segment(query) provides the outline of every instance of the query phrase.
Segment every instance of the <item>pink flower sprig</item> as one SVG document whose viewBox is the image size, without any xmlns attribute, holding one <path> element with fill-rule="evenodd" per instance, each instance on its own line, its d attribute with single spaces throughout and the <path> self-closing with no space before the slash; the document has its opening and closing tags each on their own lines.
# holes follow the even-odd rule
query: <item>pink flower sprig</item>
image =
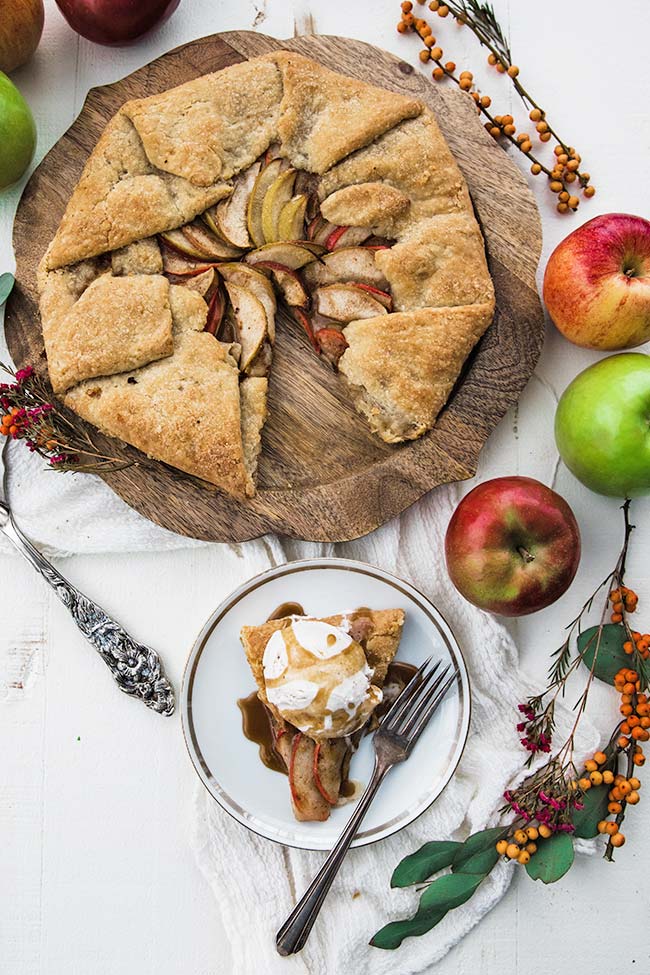
<svg viewBox="0 0 650 975">
<path fill-rule="evenodd" d="M 0 409 L 5 412 L 0 417 L 0 437 L 23 441 L 28 450 L 44 458 L 52 469 L 63 471 L 82 471 L 96 473 L 106 473 L 130 466 L 129 462 L 101 453 L 85 426 L 71 418 L 51 402 L 50 391 L 30 365 L 14 373 L 0 363 L 1 367 L 13 377 L 13 382 L 0 383 Z"/>
</svg>

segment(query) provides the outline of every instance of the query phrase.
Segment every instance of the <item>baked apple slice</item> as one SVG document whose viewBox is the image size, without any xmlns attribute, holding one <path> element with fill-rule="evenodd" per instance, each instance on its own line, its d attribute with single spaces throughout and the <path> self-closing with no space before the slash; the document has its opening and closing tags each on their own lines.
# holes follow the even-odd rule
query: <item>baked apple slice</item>
<svg viewBox="0 0 650 975">
<path fill-rule="evenodd" d="M 339 247 L 348 247 L 361 245 L 365 241 L 371 236 L 371 232 L 369 228 L 349 226 L 338 227 L 330 233 L 325 242 L 325 246 L 329 252 Z"/>
<path fill-rule="evenodd" d="M 255 268 L 266 274 L 268 273 L 288 306 L 294 307 L 307 308 L 311 299 L 300 277 L 297 272 L 281 264 L 269 261 L 256 263 Z"/>
<path fill-rule="evenodd" d="M 243 259 L 246 263 L 255 264 L 262 262 L 271 262 L 281 264 L 292 270 L 297 270 L 316 260 L 316 256 L 309 248 L 293 242 L 279 242 L 267 244 L 248 252 Z"/>
<path fill-rule="evenodd" d="M 181 232 L 201 256 L 211 261 L 222 260 L 231 260 L 239 258 L 242 253 L 241 249 L 232 246 L 209 231 L 203 221 L 197 220 L 182 227 Z"/>
<path fill-rule="evenodd" d="M 262 226 L 265 242 L 270 243 L 280 240 L 279 231 L 279 222 L 281 213 L 284 207 L 293 198 L 296 170 L 291 168 L 280 173 L 267 189 L 262 206 Z"/>
<path fill-rule="evenodd" d="M 215 289 L 218 285 L 219 279 L 215 269 L 211 267 L 199 274 L 193 275 L 179 276 L 176 282 L 188 288 L 197 292 L 209 303 L 211 297 Z"/>
<path fill-rule="evenodd" d="M 287 203 L 283 206 L 278 219 L 277 238 L 279 240 L 295 241 L 301 239 L 303 235 L 306 209 L 307 205 L 307 198 L 303 193 L 295 196 Z"/>
<path fill-rule="evenodd" d="M 269 339 L 273 344 L 275 338 L 275 317 L 277 310 L 277 305 L 272 285 L 264 274 L 252 266 L 241 263 L 225 263 L 218 265 L 218 270 L 226 284 L 231 283 L 251 291 L 258 299 L 264 308 L 267 320 L 267 331 Z"/>
<path fill-rule="evenodd" d="M 237 332 L 237 340 L 241 346 L 240 371 L 245 372 L 249 369 L 267 337 L 267 319 L 264 307 L 259 299 L 249 290 L 226 280 L 225 285 L 231 305 Z"/>
<path fill-rule="evenodd" d="M 204 331 L 208 332 L 217 338 L 221 338 L 222 329 L 224 324 L 227 303 L 225 294 L 223 289 L 218 282 L 209 303 L 206 323 Z"/>
<path fill-rule="evenodd" d="M 345 283 L 361 283 L 385 291 L 389 286 L 386 279 L 375 263 L 374 252 L 367 247 L 351 247 L 338 249 L 324 255 L 321 261 L 309 265 L 304 272 L 307 286 L 311 289 L 317 286 L 338 282 Z"/>
<path fill-rule="evenodd" d="M 296 307 L 291 308 L 292 315 L 305 332 L 315 352 L 320 354 L 320 348 L 310 317 L 303 309 Z"/>
<path fill-rule="evenodd" d="M 341 786 L 342 770 L 343 763 L 349 746 L 341 739 L 331 739 L 321 742 L 316 742 L 313 757 L 313 776 L 316 787 L 326 801 L 332 806 L 337 804 Z"/>
<path fill-rule="evenodd" d="M 215 206 L 214 211 L 214 217 L 219 233 L 227 243 L 237 248 L 248 249 L 254 245 L 250 237 L 247 222 L 247 215 L 249 202 L 254 185 L 261 168 L 259 160 L 243 172 L 236 181 L 232 195 Z"/>
<path fill-rule="evenodd" d="M 190 241 L 180 228 L 160 233 L 158 236 L 161 243 L 182 256 L 197 261 L 203 261 L 205 270 L 205 262 L 210 260 L 203 249 L 198 247 Z"/>
<path fill-rule="evenodd" d="M 249 235 L 255 246 L 262 246 L 265 242 L 262 220 L 262 209 L 267 191 L 282 172 L 282 160 L 278 158 L 272 158 L 260 171 L 256 179 L 248 201 L 247 214 L 247 224 Z"/>
<path fill-rule="evenodd" d="M 163 273 L 178 276 L 193 276 L 200 275 L 214 266 L 211 262 L 199 261 L 188 257 L 175 250 L 163 245 L 161 248 L 161 253 L 163 264 Z"/>
<path fill-rule="evenodd" d="M 336 368 L 340 359 L 348 347 L 348 343 L 343 333 L 334 327 L 326 327 L 319 329 L 316 333 L 316 340 L 318 344 L 320 353 L 326 359 Z"/>
<path fill-rule="evenodd" d="M 296 818 L 300 821 L 324 821 L 328 819 L 330 814 L 330 803 L 318 789 L 313 773 L 314 761 L 315 742 L 298 731 L 293 737 L 288 771 L 292 803 Z"/>
<path fill-rule="evenodd" d="M 309 224 L 307 230 L 307 236 L 310 240 L 322 245 L 325 247 L 327 241 L 335 231 L 346 228 L 340 228 L 336 225 L 329 222 L 319 214 Z"/>
<path fill-rule="evenodd" d="M 389 313 L 393 310 L 393 301 L 390 293 L 364 283 L 355 283 L 355 287 L 367 292 L 384 306 Z"/>
<path fill-rule="evenodd" d="M 317 288 L 313 296 L 316 309 L 320 314 L 339 322 L 348 322 L 387 314 L 387 310 L 381 302 L 371 295 L 352 284 L 332 284 Z"/>
</svg>

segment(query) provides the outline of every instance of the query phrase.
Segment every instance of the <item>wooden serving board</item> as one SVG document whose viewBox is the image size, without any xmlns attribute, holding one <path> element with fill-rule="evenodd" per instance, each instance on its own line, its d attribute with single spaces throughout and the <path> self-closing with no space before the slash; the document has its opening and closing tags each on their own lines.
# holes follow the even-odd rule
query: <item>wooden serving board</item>
<svg viewBox="0 0 650 975">
<path fill-rule="evenodd" d="M 537 207 L 521 173 L 485 131 L 469 97 L 454 88 L 436 87 L 394 56 L 362 42 L 337 37 L 311 36 L 282 41 L 252 32 L 230 32 L 200 39 L 170 52 L 118 82 L 90 91 L 78 119 L 45 157 L 28 182 L 17 212 L 14 233 L 18 282 L 6 309 L 6 332 L 10 351 L 17 365 L 32 363 L 40 371 L 46 370 L 35 281 L 37 265 L 56 228 L 86 160 L 108 120 L 126 99 L 149 95 L 278 47 L 297 51 L 346 74 L 421 99 L 430 105 L 466 178 L 483 232 L 497 297 L 497 312 L 493 323 L 475 351 L 434 429 L 419 441 L 387 446 L 371 433 L 351 405 L 343 380 L 313 354 L 299 327 L 284 315 L 279 324 L 256 498 L 241 503 L 118 442 L 95 437 L 108 453 L 133 459 L 133 466 L 103 478 L 127 503 L 153 521 L 173 531 L 205 540 L 242 541 L 274 531 L 309 540 L 343 541 L 363 535 L 393 517 L 437 485 L 473 476 L 479 453 L 493 428 L 518 398 L 534 369 L 543 343 L 543 314 L 534 281 L 541 250 L 541 228 Z"/>
</svg>

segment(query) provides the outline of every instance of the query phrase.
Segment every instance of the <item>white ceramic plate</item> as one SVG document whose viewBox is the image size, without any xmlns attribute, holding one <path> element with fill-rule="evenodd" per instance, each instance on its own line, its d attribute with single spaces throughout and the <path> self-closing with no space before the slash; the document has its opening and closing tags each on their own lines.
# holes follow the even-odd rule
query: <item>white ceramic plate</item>
<svg viewBox="0 0 650 975">
<path fill-rule="evenodd" d="M 185 739 L 194 767 L 207 789 L 226 811 L 247 828 L 271 840 L 302 849 L 331 849 L 353 809 L 352 803 L 335 808 L 326 823 L 300 823 L 292 815 L 287 777 L 264 767 L 259 758 L 257 746 L 244 737 L 237 700 L 254 691 L 254 682 L 238 637 L 241 626 L 261 624 L 282 602 L 299 602 L 310 615 L 325 616 L 367 605 L 373 609 L 402 608 L 407 617 L 397 658 L 419 665 L 428 655 L 456 662 L 462 677 L 435 714 L 409 760 L 390 771 L 372 805 L 353 844 L 359 847 L 391 835 L 413 821 L 439 796 L 456 769 L 467 738 L 470 715 L 470 693 L 467 672 L 458 643 L 437 608 L 409 584 L 380 569 L 352 560 L 323 558 L 291 563 L 269 570 L 242 585 L 214 611 L 199 634 L 186 665 L 181 696 L 181 711 Z M 365 738 L 352 760 L 351 779 L 367 783 L 372 769 L 373 753 L 371 737 Z"/>
</svg>

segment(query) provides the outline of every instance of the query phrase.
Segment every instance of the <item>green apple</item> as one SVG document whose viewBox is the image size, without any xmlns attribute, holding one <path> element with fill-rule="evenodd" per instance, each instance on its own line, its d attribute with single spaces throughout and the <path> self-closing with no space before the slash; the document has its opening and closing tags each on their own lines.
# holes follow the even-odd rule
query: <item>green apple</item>
<svg viewBox="0 0 650 975">
<path fill-rule="evenodd" d="M 4 189 L 17 181 L 23 174 L 31 161 L 36 143 L 36 129 L 31 111 L 19 91 L 4 73 L 0 71 L 0 190 Z"/>
<path fill-rule="evenodd" d="M 601 360 L 580 373 L 565 390 L 558 405 L 555 420 L 555 436 L 559 452 L 566 465 L 579 480 L 593 491 L 603 495 L 628 498 L 650 494 L 650 356 L 639 353 L 624 353 Z"/>
</svg>

